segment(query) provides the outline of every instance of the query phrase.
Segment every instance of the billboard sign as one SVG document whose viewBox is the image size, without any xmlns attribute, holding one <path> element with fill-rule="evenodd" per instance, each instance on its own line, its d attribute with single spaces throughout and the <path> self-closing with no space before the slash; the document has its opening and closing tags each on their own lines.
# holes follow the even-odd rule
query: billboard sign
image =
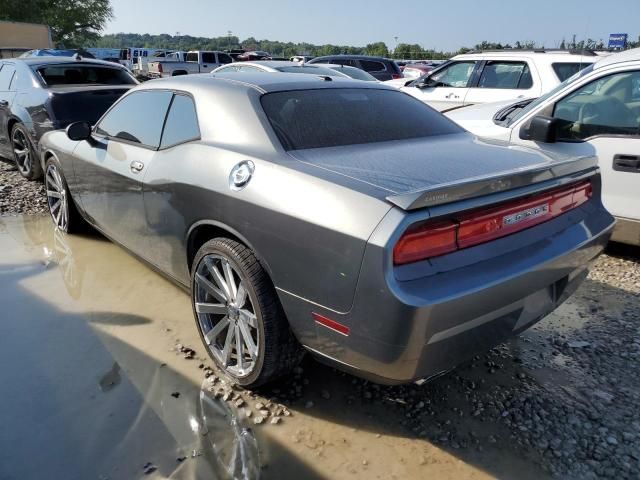
<svg viewBox="0 0 640 480">
<path fill-rule="evenodd" d="M 617 33 L 615 34 L 610 34 L 609 38 L 608 47 L 610 49 L 625 49 L 626 45 L 628 34 L 624 33 Z"/>
</svg>

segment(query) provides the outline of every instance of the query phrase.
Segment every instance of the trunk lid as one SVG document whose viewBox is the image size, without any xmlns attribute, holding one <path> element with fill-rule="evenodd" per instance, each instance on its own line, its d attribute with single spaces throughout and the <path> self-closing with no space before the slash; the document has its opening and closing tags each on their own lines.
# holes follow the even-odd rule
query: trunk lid
<svg viewBox="0 0 640 480">
<path fill-rule="evenodd" d="M 428 138 L 317 149 L 290 151 L 291 155 L 301 161 L 373 186 L 385 192 L 385 199 L 404 210 L 410 210 L 472 198 L 512 189 L 564 176 L 573 177 L 597 170 L 597 161 L 595 157 L 575 157 L 549 153 L 499 141 L 478 139 L 467 133 Z"/>
</svg>

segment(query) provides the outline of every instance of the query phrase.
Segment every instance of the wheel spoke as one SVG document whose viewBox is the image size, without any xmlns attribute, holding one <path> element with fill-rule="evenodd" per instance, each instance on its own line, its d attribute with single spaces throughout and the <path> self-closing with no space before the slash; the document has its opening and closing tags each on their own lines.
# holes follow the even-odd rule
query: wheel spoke
<svg viewBox="0 0 640 480">
<path fill-rule="evenodd" d="M 221 261 L 224 273 L 226 283 L 228 287 L 231 301 L 235 301 L 237 294 L 237 289 L 234 277 L 232 268 L 229 261 L 225 260 Z"/>
<path fill-rule="evenodd" d="M 229 320 L 226 316 L 220 320 L 212 329 L 207 332 L 204 336 L 208 344 L 211 344 L 224 329 L 225 327 L 229 325 Z"/>
<path fill-rule="evenodd" d="M 59 199 L 51 206 L 51 212 L 53 215 L 58 208 L 59 208 L 62 203 L 62 201 L 63 200 Z"/>
<path fill-rule="evenodd" d="M 60 199 L 63 196 L 57 191 L 51 190 L 47 190 L 47 196 Z"/>
<path fill-rule="evenodd" d="M 257 358 L 257 347 L 254 341 L 250 331 L 245 321 L 241 318 L 238 323 L 242 334 L 243 340 L 248 349 L 248 351 L 253 361 Z"/>
<path fill-rule="evenodd" d="M 195 305 L 196 312 L 200 314 L 223 314 L 223 315 L 227 313 L 227 308 L 225 304 L 221 304 L 203 303 L 198 302 Z"/>
<path fill-rule="evenodd" d="M 231 352 L 231 345 L 235 332 L 235 328 L 229 326 L 226 337 L 224 346 L 222 352 L 222 363 L 226 366 L 228 366 Z"/>
<path fill-rule="evenodd" d="M 230 290 L 228 286 L 222 276 L 213 262 L 209 258 L 205 258 L 205 262 L 214 280 L 223 292 L 225 296 L 228 301 L 232 301 L 234 299 L 231 295 Z"/>
<path fill-rule="evenodd" d="M 197 284 L 205 289 L 208 293 L 216 298 L 221 302 L 226 304 L 228 300 L 224 293 L 217 288 L 207 279 L 202 275 L 200 273 L 196 273 L 195 278 Z"/>
<path fill-rule="evenodd" d="M 27 151 L 26 149 L 16 148 L 14 148 L 14 153 L 20 158 L 21 158 L 26 155 Z"/>
<path fill-rule="evenodd" d="M 240 331 L 238 323 L 236 323 L 235 328 L 235 336 L 236 350 L 237 368 L 242 371 L 244 368 L 244 358 L 243 337 Z"/>
<path fill-rule="evenodd" d="M 238 308 L 242 308 L 244 305 L 246 301 L 247 296 L 247 292 L 242 282 L 240 282 L 237 293 L 235 301 L 237 309 Z"/>
<path fill-rule="evenodd" d="M 257 328 L 257 322 L 256 315 L 253 313 L 245 309 L 241 309 L 240 311 L 239 309 L 240 318 L 245 321 L 248 325 L 254 328 Z"/>
</svg>

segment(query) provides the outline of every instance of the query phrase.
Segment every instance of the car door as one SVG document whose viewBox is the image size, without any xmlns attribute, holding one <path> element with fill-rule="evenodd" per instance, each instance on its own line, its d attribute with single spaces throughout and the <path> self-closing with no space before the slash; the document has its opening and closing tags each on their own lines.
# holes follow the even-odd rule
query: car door
<svg viewBox="0 0 640 480">
<path fill-rule="evenodd" d="M 5 62 L 0 62 L 0 148 L 0 152 L 6 156 L 13 158 L 13 154 L 11 146 L 10 133 L 8 130 L 8 124 L 11 114 L 11 108 L 17 92 L 11 90 L 11 84 L 15 71 L 15 67 L 13 63 Z"/>
<path fill-rule="evenodd" d="M 169 90 L 139 90 L 124 96 L 105 114 L 95 127 L 90 141 L 80 142 L 74 152 L 74 169 L 75 177 L 72 181 L 78 193 L 82 208 L 98 227 L 107 235 L 143 257 L 147 233 L 142 194 L 143 179 L 153 160 L 153 156 L 159 147 L 163 125 L 172 96 Z"/>
<path fill-rule="evenodd" d="M 602 196 L 604 205 L 615 217 L 629 219 L 640 220 L 640 209 L 638 205 L 640 201 L 640 69 L 636 68 L 613 72 L 606 72 L 591 81 L 577 86 L 553 104 L 541 110 L 557 119 L 558 125 L 555 143 L 547 143 L 538 145 L 543 149 L 574 155 L 597 155 L 601 171 L 603 187 Z M 518 132 L 514 129 L 512 140 L 518 137 Z"/>
<path fill-rule="evenodd" d="M 465 105 L 502 101 L 520 98 L 532 98 L 540 96 L 539 80 L 535 82 L 529 65 L 526 61 L 486 60 L 479 67 L 479 79 L 471 85 L 464 100 Z"/>
<path fill-rule="evenodd" d="M 415 86 L 403 87 L 402 90 L 421 100 L 439 111 L 445 111 L 463 105 L 478 62 L 470 60 L 468 61 L 455 61 L 427 76 L 424 81 L 420 82 Z"/>
<path fill-rule="evenodd" d="M 210 72 L 219 66 L 221 66 L 217 63 L 216 54 L 213 52 L 202 52 L 201 57 L 202 57 L 201 62 L 201 67 L 200 69 L 201 73 L 206 73 Z"/>
</svg>

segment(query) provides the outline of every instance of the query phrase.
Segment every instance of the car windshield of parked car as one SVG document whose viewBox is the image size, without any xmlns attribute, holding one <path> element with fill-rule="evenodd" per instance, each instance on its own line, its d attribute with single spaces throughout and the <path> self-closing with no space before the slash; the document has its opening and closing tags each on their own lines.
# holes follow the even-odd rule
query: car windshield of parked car
<svg viewBox="0 0 640 480">
<path fill-rule="evenodd" d="M 338 65 L 328 67 L 328 68 L 344 74 L 354 79 L 366 81 L 372 81 L 374 82 L 378 80 L 370 74 L 358 68 L 348 66 Z"/>
<path fill-rule="evenodd" d="M 40 66 L 36 70 L 39 75 L 47 86 L 74 85 L 132 85 L 136 84 L 135 79 L 123 69 L 119 68 L 113 68 L 96 65 L 80 65 L 72 63 L 68 64 Z"/>
<path fill-rule="evenodd" d="M 322 89 L 266 93 L 261 99 L 263 107 L 285 150 L 297 150 L 392 141 L 459 133 L 464 131 L 454 123 L 416 99 L 399 91 L 371 89 Z"/>
<path fill-rule="evenodd" d="M 509 126 L 535 109 L 540 105 L 546 102 L 548 98 L 552 97 L 558 92 L 565 88 L 566 86 L 583 77 L 592 71 L 594 67 L 594 63 L 587 67 L 567 79 L 545 94 L 533 101 L 509 118 L 508 123 L 504 126 Z"/>
</svg>

